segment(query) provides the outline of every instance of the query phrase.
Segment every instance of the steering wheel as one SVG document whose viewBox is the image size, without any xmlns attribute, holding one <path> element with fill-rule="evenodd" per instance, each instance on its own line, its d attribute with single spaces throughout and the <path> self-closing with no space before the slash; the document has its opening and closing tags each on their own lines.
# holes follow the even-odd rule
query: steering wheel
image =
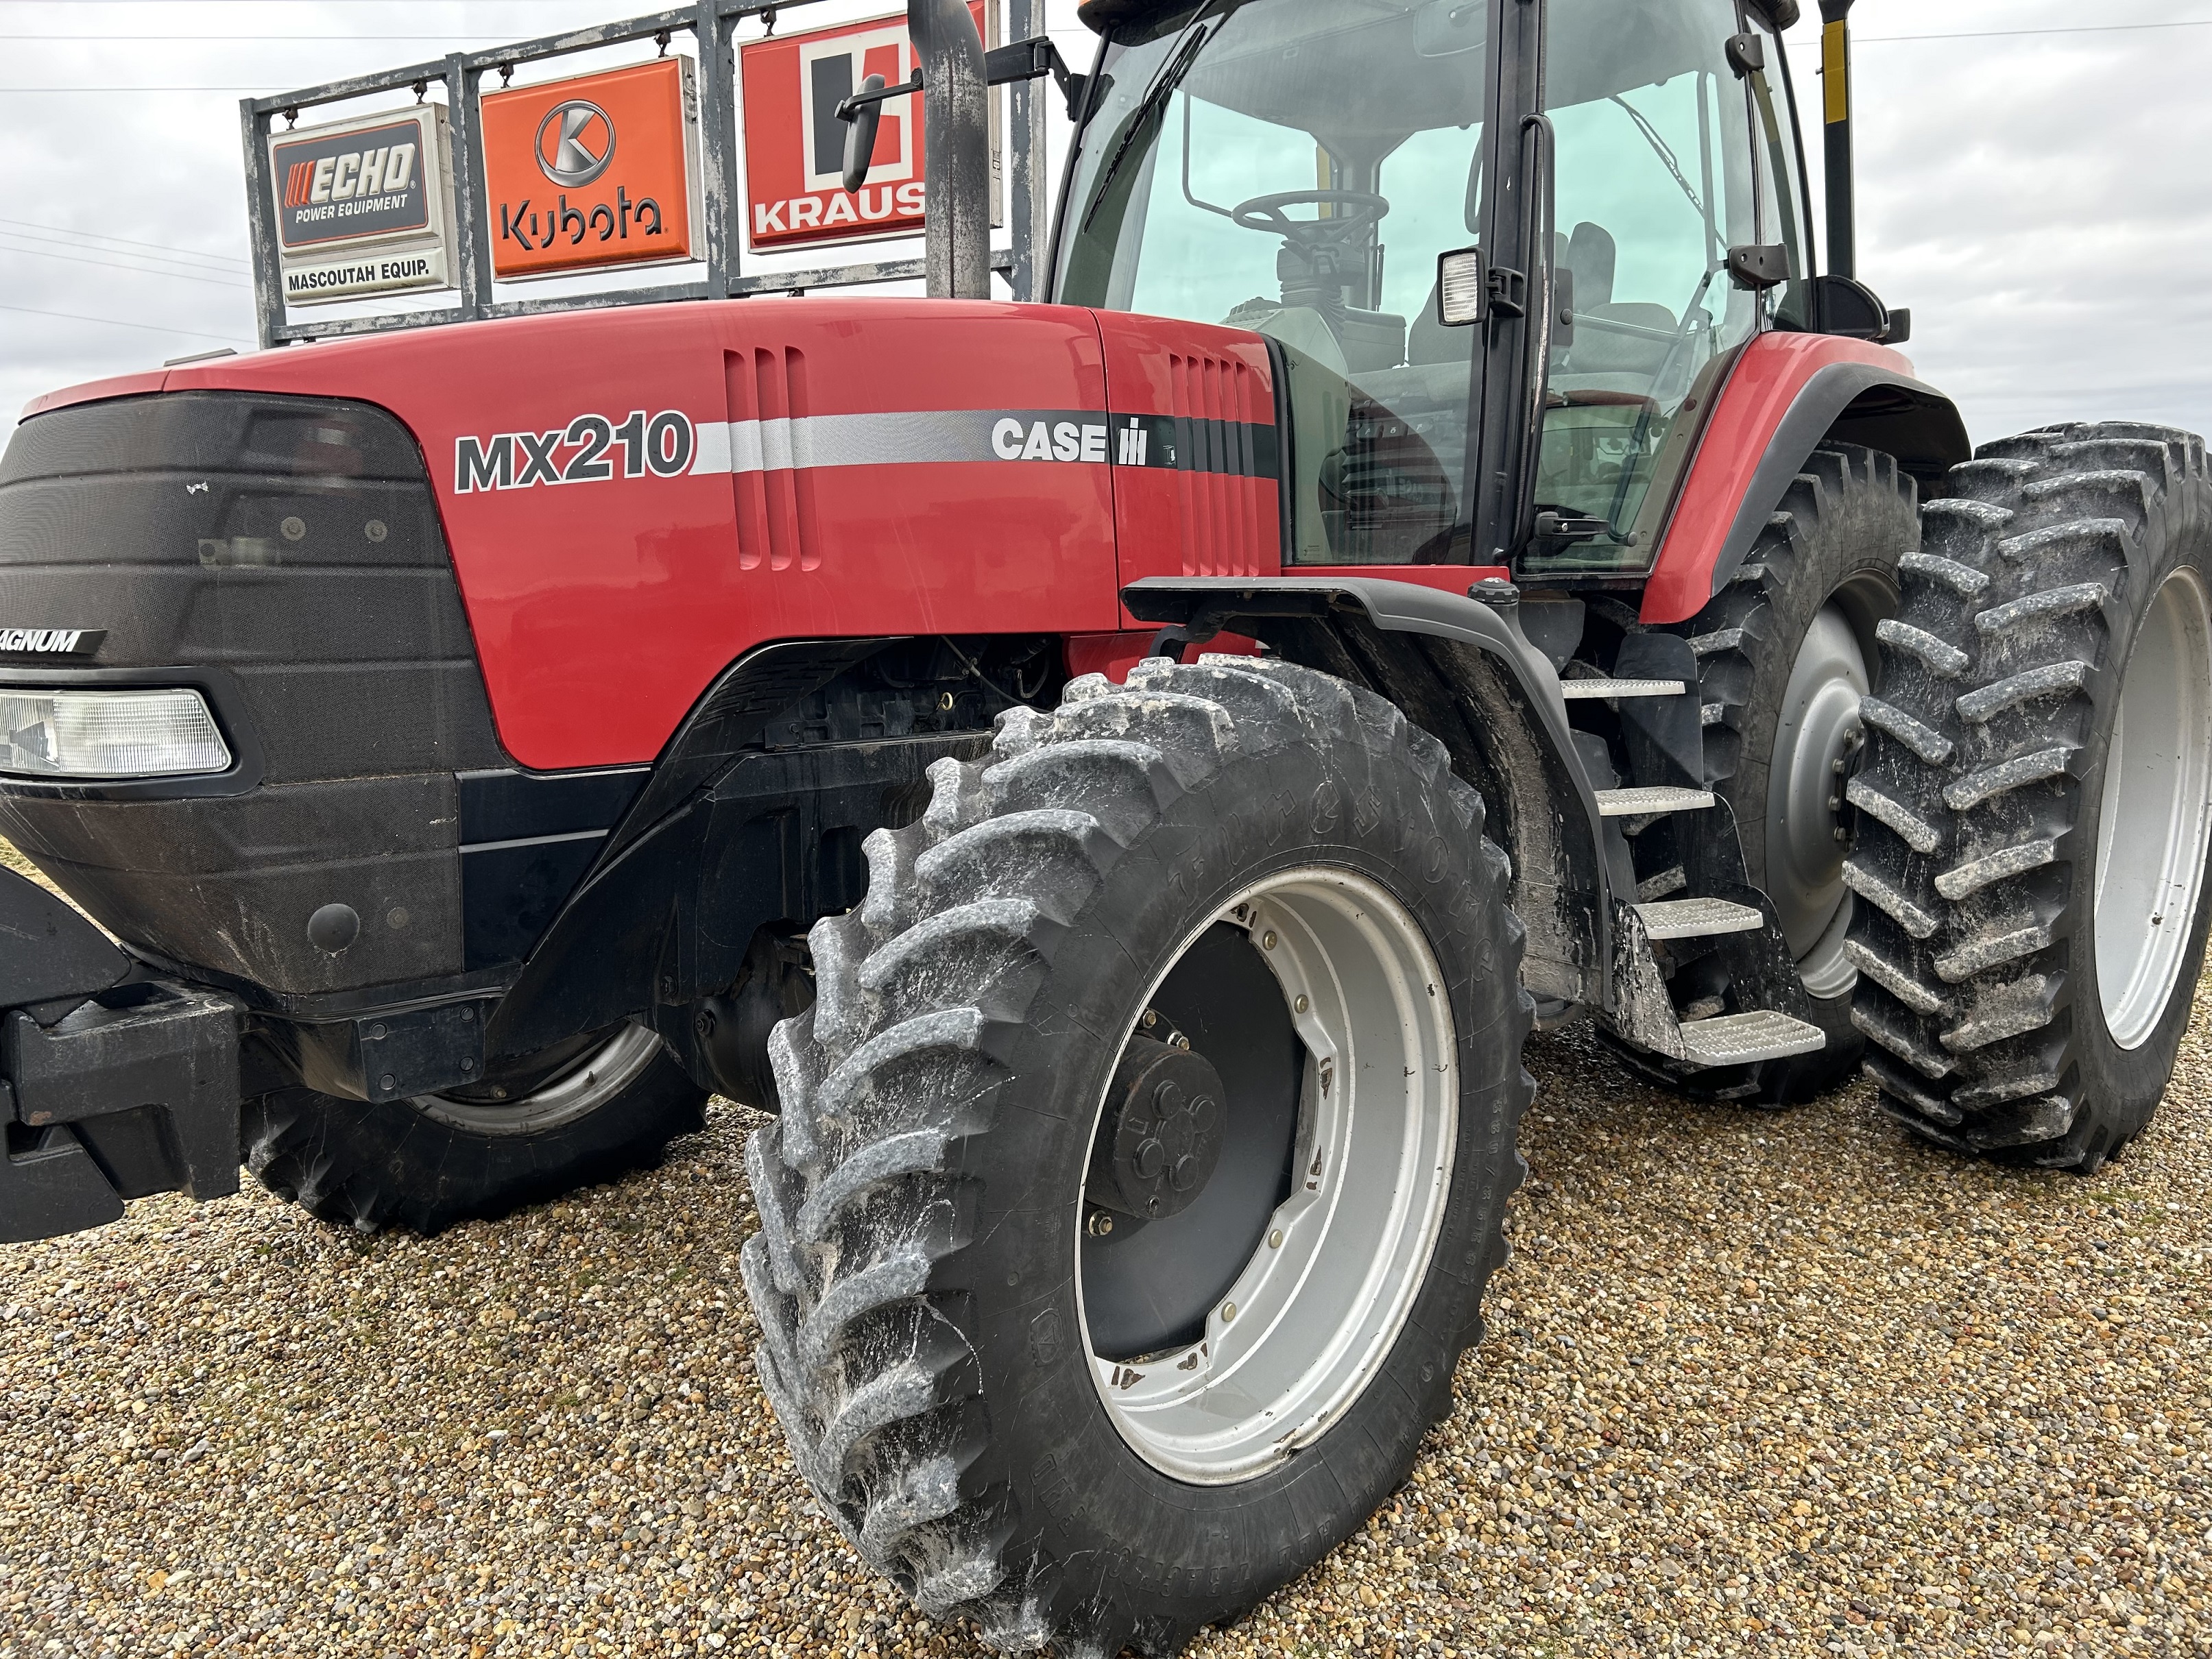
<svg viewBox="0 0 2212 1659">
<path fill-rule="evenodd" d="M 1390 210 L 1388 198 L 1374 192 L 1335 189 L 1314 189 L 1263 195 L 1245 200 L 1231 210 L 1231 217 L 1241 228 L 1277 234 L 1303 247 L 1349 238 L 1377 223 Z M 1297 204 L 1328 205 L 1337 210 L 1333 216 L 1306 221 L 1292 220 L 1283 209 Z"/>
</svg>

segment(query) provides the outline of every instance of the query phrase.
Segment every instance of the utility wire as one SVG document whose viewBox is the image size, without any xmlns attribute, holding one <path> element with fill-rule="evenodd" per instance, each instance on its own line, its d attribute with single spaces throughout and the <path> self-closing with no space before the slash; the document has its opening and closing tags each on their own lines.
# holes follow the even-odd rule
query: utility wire
<svg viewBox="0 0 2212 1659">
<path fill-rule="evenodd" d="M 2011 29 L 1993 29 L 1939 33 L 1889 36 L 1851 36 L 1851 45 L 1893 44 L 1926 40 L 1945 40 L 2052 35 L 2212 27 L 2212 19 Z M 1819 46 L 1818 35 L 1809 35 L 1786 43 L 1811 49 Z"/>
<path fill-rule="evenodd" d="M 54 242 L 67 246 L 107 242 L 124 244 L 124 247 L 88 246 L 88 252 L 124 253 L 128 250 L 152 250 L 149 256 L 176 264 L 185 258 L 210 261 L 238 268 L 237 271 L 225 274 L 244 274 L 248 262 L 234 256 L 225 256 L 168 245 L 161 245 L 15 220 L 0 216 L 0 235 Z"/>
<path fill-rule="evenodd" d="M 146 265 L 135 265 L 88 258 L 83 255 L 60 252 L 34 248 L 10 246 L 0 242 L 0 253 L 43 257 L 172 279 L 196 281 L 211 285 L 243 289 L 252 285 L 244 277 L 228 277 L 205 275 L 195 276 L 179 271 L 160 270 Z"/>
<path fill-rule="evenodd" d="M 244 337 L 224 335 L 194 330 L 137 323 L 118 319 L 58 312 L 0 302 L 0 309 L 27 314 L 131 328 L 167 334 L 218 340 L 237 344 L 251 344 Z"/>
</svg>

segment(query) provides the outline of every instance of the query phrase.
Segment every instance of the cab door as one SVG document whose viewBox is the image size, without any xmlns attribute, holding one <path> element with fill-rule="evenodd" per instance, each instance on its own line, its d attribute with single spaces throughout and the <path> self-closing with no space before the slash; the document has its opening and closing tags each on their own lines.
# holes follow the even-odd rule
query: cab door
<svg viewBox="0 0 2212 1659">
<path fill-rule="evenodd" d="M 1751 289 L 1730 270 L 1730 252 L 1784 239 L 1770 233 L 1785 222 L 1795 244 L 1796 210 L 1779 214 L 1754 144 L 1756 51 L 1747 51 L 1748 17 L 1734 0 L 1549 0 L 1541 99 L 1549 197 L 1536 255 L 1549 261 L 1552 302 L 1546 318 L 1542 408 L 1532 423 L 1540 434 L 1525 513 L 1520 572 L 1573 584 L 1575 577 L 1616 578 L 1647 570 L 1700 420 L 1736 350 L 1768 323 L 1776 290 Z M 1763 34 L 1765 55 L 1779 58 L 1779 40 Z"/>
</svg>

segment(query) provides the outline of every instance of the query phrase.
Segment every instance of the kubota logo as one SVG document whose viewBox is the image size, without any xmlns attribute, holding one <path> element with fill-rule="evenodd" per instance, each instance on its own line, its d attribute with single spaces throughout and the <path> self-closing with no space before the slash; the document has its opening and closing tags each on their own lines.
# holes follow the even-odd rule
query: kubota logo
<svg viewBox="0 0 2212 1659">
<path fill-rule="evenodd" d="M 598 105 L 584 100 L 573 100 L 554 106 L 539 122 L 534 149 L 540 170 L 556 185 L 578 189 L 597 179 L 612 161 L 616 149 L 616 132 L 611 118 Z"/>
</svg>

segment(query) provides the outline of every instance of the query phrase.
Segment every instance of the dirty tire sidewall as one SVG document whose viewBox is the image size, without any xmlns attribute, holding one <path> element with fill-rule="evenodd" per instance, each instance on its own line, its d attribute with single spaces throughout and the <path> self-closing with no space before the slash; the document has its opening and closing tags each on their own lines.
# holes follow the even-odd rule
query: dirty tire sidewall
<svg viewBox="0 0 2212 1659">
<path fill-rule="evenodd" d="M 2189 1018 L 2212 917 L 2212 848 L 2164 1009 L 2133 1048 L 2114 1041 L 2102 1007 L 2095 939 L 2095 878 L 2103 837 L 2102 797 L 2123 679 L 2154 596 L 2179 570 L 2212 595 L 2212 482 L 2200 438 L 2160 427 L 2106 422 L 2050 428 L 1989 444 L 1953 473 L 1951 496 L 1929 504 L 1924 558 L 1909 568 L 1900 644 L 1887 646 L 1885 708 L 1869 706 L 1869 763 L 1861 778 L 1863 833 L 1849 876 L 1863 896 L 1851 939 L 1863 970 L 1855 1018 L 1869 1039 L 1865 1064 L 1889 1112 L 1924 1137 L 1959 1151 L 2091 1173 L 2147 1127 L 2165 1091 Z"/>
<path fill-rule="evenodd" d="M 656 1163 L 671 1140 L 702 1127 L 706 1094 L 664 1050 L 629 1085 L 593 1109 L 540 1133 L 500 1134 L 478 1133 L 428 1115 L 405 1099 L 371 1103 L 294 1086 L 245 1103 L 240 1140 L 248 1168 L 271 1190 L 321 1218 L 370 1231 L 392 1224 L 430 1235 L 464 1219 L 492 1218 Z"/>
<path fill-rule="evenodd" d="M 930 1266 L 927 1303 L 960 1331 L 975 1358 L 944 1369 L 931 1412 L 964 1414 L 968 1428 L 951 1443 L 915 1421 L 835 1468 L 824 1465 L 816 1430 L 839 1412 L 763 1368 L 807 1472 L 848 1534 L 933 1612 L 973 1618 L 994 1645 L 1053 1641 L 1062 1652 L 1176 1651 L 1200 1626 L 1233 1617 L 1305 1569 L 1360 1524 L 1407 1474 L 1422 1436 L 1449 1408 L 1455 1363 L 1478 1335 L 1481 1287 L 1503 1255 L 1502 1208 L 1522 1176 L 1514 1130 L 1533 1087 L 1519 1062 L 1531 1008 L 1517 981 L 1522 933 L 1504 903 L 1504 859 L 1482 838 L 1480 800 L 1449 773 L 1441 748 L 1380 700 L 1301 668 L 1207 662 L 1188 669 L 1148 663 L 1132 683 L 1234 705 L 1240 688 L 1220 680 L 1260 677 L 1295 691 L 1308 728 L 1267 732 L 1244 707 L 1230 753 L 1188 765 L 1187 787 L 1155 770 L 1153 801 L 1108 782 L 1016 791 L 1000 811 L 1045 804 L 1094 811 L 1113 832 L 1082 864 L 1051 860 L 1027 879 L 998 860 L 981 884 L 994 895 L 1026 887 L 1044 911 L 1066 915 L 968 984 L 991 1021 L 992 1104 L 957 1146 L 961 1224 Z M 1407 1320 L 1370 1381 L 1320 1437 L 1273 1467 L 1232 1485 L 1187 1485 L 1154 1468 L 1121 1437 L 1094 1382 L 1075 1297 L 1082 1182 L 1103 1087 L 1157 974 L 1201 919 L 1269 873 L 1317 866 L 1360 873 L 1389 891 L 1420 926 L 1445 981 L 1461 1076 L 1455 1149 L 1440 1226 Z M 884 1495 L 935 1445 L 960 1443 L 960 1510 L 891 1538 Z M 800 1331 L 838 1290 L 763 1295 L 770 1241 L 748 1245 L 748 1283 L 769 1332 Z M 1172 732 L 1148 732 L 1140 696 L 1079 681 L 1069 695 L 1096 704 L 1089 730 L 1125 702 L 1127 738 L 1187 762 Z M 781 1153 L 793 1121 L 788 1092 L 784 1122 L 761 1133 L 757 1174 L 782 1185 Z M 933 1564 L 948 1583 L 964 1570 L 983 1593 L 958 1598 L 925 1583 Z M 828 1184 L 793 1170 L 779 1215 Z M 939 919 L 977 901 L 972 883 L 939 894 Z M 940 762 L 938 801 L 969 787 Z M 858 1398 L 848 1368 L 830 1386 Z"/>
<path fill-rule="evenodd" d="M 1862 447 L 1828 442 L 1815 450 L 1786 492 L 1774 520 L 1761 531 L 1736 577 L 1691 621 L 1674 627 L 1698 647 L 1708 786 L 1729 801 L 1738 823 L 1747 878 L 1771 893 L 1768 854 L 1770 772 L 1784 698 L 1802 644 L 1823 608 L 1840 595 L 1871 672 L 1877 668 L 1875 623 L 1895 609 L 1899 561 L 1919 545 L 1917 486 L 1892 455 Z M 1810 1016 L 1828 1038 L 1821 1051 L 1724 1071 L 1729 1097 L 1746 1105 L 1783 1105 L 1806 1102 L 1857 1072 L 1863 1040 L 1850 1020 L 1851 992 L 1808 995 Z M 1662 1079 L 1684 1093 L 1701 1094 L 1700 1079 L 1668 1070 Z"/>
</svg>

